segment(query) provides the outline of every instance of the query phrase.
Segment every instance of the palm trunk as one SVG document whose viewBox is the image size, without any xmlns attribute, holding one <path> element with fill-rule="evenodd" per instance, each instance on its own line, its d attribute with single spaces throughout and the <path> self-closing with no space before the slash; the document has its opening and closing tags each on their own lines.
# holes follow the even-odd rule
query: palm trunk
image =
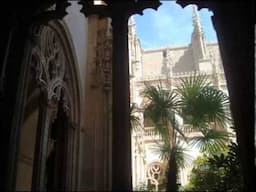
<svg viewBox="0 0 256 192">
<path fill-rule="evenodd" d="M 176 153 L 176 137 L 174 128 L 175 124 L 175 117 L 174 120 L 174 124 L 171 126 L 170 127 L 168 123 L 168 127 L 170 131 L 169 134 L 170 142 L 171 146 L 170 144 L 171 149 L 170 154 L 168 165 L 168 171 L 167 182 L 167 186 L 166 190 L 169 192 L 176 192 L 177 190 L 177 170 Z M 171 129 L 169 128 L 172 127 Z"/>
<path fill-rule="evenodd" d="M 168 171 L 167 182 L 167 186 L 166 190 L 169 192 L 176 192 L 177 190 L 177 166 L 175 154 L 175 150 L 173 149 L 172 148 L 168 164 Z"/>
</svg>

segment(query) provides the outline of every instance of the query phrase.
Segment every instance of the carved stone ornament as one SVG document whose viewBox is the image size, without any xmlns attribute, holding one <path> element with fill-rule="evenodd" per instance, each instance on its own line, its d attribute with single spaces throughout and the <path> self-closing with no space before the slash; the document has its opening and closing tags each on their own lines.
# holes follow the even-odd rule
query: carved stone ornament
<svg viewBox="0 0 256 192">
<path fill-rule="evenodd" d="M 48 9 L 41 12 L 39 12 L 39 14 L 32 17 L 32 21 L 33 23 L 42 24 L 46 24 L 50 21 L 56 19 L 62 20 L 68 13 L 66 10 L 71 4 L 69 1 L 70 0 L 54 0 L 51 2 L 47 2 L 51 5 Z"/>
<path fill-rule="evenodd" d="M 121 1 L 107 0 L 103 0 L 104 3 L 100 4 L 95 4 L 93 0 L 80 0 L 78 4 L 81 4 L 82 6 L 81 12 L 87 17 L 91 15 L 98 14 L 102 17 L 111 17 L 116 14 L 116 15 L 120 15 L 121 12 L 124 16 L 125 14 L 128 19 L 131 15 L 136 14 L 144 15 L 143 14 L 143 10 L 149 8 L 155 9 L 155 10 L 162 4 L 157 0 L 150 0 L 152 1 L 146 0 L 137 0 Z"/>
<path fill-rule="evenodd" d="M 53 108 L 56 108 L 58 103 L 60 100 L 62 91 L 65 87 L 65 80 L 68 79 L 66 72 L 66 63 L 67 59 L 65 57 L 64 51 L 60 41 L 55 31 L 49 26 L 41 26 L 32 32 L 33 39 L 31 55 L 31 67 L 33 72 L 34 70 L 33 78 L 37 83 L 38 86 L 45 92 L 47 96 L 46 100 L 48 105 Z M 70 96 L 65 88 L 65 93 L 63 96 L 64 107 L 64 111 L 69 114 L 70 105 L 69 102 Z M 55 114 L 57 110 L 53 110 Z"/>
<path fill-rule="evenodd" d="M 102 86 L 105 91 L 106 89 L 106 91 L 111 89 L 112 73 L 112 38 L 106 34 L 107 30 L 103 29 L 98 31 L 98 38 L 96 50 L 95 65 L 95 70 L 94 74 L 93 74 L 95 78 L 92 79 L 96 80 L 93 82 L 95 87 L 97 87 Z"/>
<path fill-rule="evenodd" d="M 158 162 L 153 162 L 155 163 L 150 164 L 147 169 L 147 179 L 149 180 L 150 184 L 154 185 L 156 190 L 158 190 L 158 185 L 162 183 L 164 176 L 164 171 L 163 166 L 162 164 Z"/>
</svg>

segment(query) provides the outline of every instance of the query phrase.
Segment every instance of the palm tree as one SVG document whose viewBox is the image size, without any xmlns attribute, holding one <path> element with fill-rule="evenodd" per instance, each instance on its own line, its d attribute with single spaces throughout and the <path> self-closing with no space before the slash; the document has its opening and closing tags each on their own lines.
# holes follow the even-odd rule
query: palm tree
<svg viewBox="0 0 256 192">
<path fill-rule="evenodd" d="M 195 136 L 191 138 L 189 144 L 192 146 L 194 146 L 199 149 L 200 152 L 207 156 L 212 156 L 218 154 L 219 152 L 227 149 L 227 145 L 232 135 L 229 133 L 225 131 L 210 129 L 202 129 L 200 133 L 202 135 Z"/>
<path fill-rule="evenodd" d="M 214 123 L 215 129 L 218 126 L 225 127 L 228 120 L 230 120 L 230 116 L 227 110 L 229 106 L 229 100 L 228 96 L 224 94 L 221 90 L 218 90 L 209 84 L 211 83 L 207 81 L 207 77 L 204 75 L 198 75 L 194 74 L 194 75 L 187 78 L 180 78 L 181 83 L 177 89 L 177 91 L 180 97 L 179 104 L 180 112 L 182 116 L 188 125 L 189 123 L 193 128 L 197 128 L 200 130 L 207 128 L 209 128 L 210 123 Z"/>
<path fill-rule="evenodd" d="M 168 162 L 167 191 L 177 191 L 177 187 L 176 183 L 177 177 L 177 166 L 175 153 L 176 149 L 177 135 L 179 134 L 182 136 L 184 136 L 183 132 L 178 128 L 177 123 L 175 116 L 176 111 L 177 107 L 177 94 L 162 87 L 162 82 L 156 86 L 154 86 L 147 84 L 145 89 L 143 93 L 148 102 L 145 109 L 145 113 L 153 122 L 155 126 L 155 130 L 157 134 L 159 134 L 162 138 L 163 142 L 167 148 L 169 155 Z"/>
<path fill-rule="evenodd" d="M 213 154 L 227 147 L 227 142 L 232 135 L 225 130 L 228 122 L 231 122 L 230 114 L 228 109 L 229 107 L 229 101 L 228 96 L 224 94 L 221 90 L 217 90 L 217 89 L 210 85 L 205 75 L 195 75 L 185 78 L 181 79 L 181 83 L 177 90 L 180 97 L 179 104 L 180 114 L 184 119 L 185 123 L 191 125 L 193 130 L 198 130 L 201 134 L 197 136 L 190 138 L 190 144 L 198 147 L 200 151 L 206 154 Z"/>
<path fill-rule="evenodd" d="M 183 143 L 180 139 L 176 144 L 175 149 L 173 150 L 175 154 L 175 158 L 177 167 L 177 173 L 179 169 L 181 169 L 186 168 L 192 161 L 193 157 L 189 154 L 189 149 L 185 146 L 184 145 L 184 141 Z M 160 142 L 156 141 L 156 143 L 157 145 L 152 146 L 151 149 L 153 149 L 153 152 L 158 155 L 163 162 L 169 162 L 171 148 L 169 143 L 164 142 Z M 168 179 L 169 170 L 169 166 L 171 165 L 168 165 L 168 169 L 166 171 L 166 175 Z M 173 167 L 170 167 L 170 169 L 173 169 Z M 177 174 L 173 173 L 171 174 L 175 174 L 175 175 Z"/>
<path fill-rule="evenodd" d="M 176 182 L 177 178 L 177 163 L 178 145 L 179 139 L 187 140 L 182 129 L 178 125 L 175 114 L 180 114 L 183 118 L 186 124 L 190 124 L 192 126 L 192 130 L 197 130 L 201 132 L 201 135 L 194 138 L 190 138 L 191 143 L 200 147 L 201 151 L 214 151 L 221 147 L 225 146 L 225 142 L 228 137 L 226 133 L 216 129 L 220 127 L 225 127 L 226 121 L 230 119 L 226 112 L 227 107 L 229 103 L 228 98 L 224 93 L 212 87 L 205 76 L 197 75 L 195 75 L 185 79 L 181 79 L 181 83 L 176 92 L 171 90 L 170 87 L 163 88 L 161 81 L 157 86 L 146 84 L 144 92 L 144 95 L 148 102 L 145 108 L 145 114 L 154 122 L 156 133 L 162 137 L 165 148 L 168 148 L 169 152 L 168 165 L 167 188 L 168 191 L 177 191 L 177 186 Z M 211 129 L 213 126 L 214 130 Z"/>
</svg>

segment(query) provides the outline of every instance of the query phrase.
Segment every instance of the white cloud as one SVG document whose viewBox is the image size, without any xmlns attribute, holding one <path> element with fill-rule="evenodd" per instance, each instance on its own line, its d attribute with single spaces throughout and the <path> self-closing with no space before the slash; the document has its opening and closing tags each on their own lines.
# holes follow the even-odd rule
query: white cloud
<svg viewBox="0 0 256 192">
<path fill-rule="evenodd" d="M 157 12 L 153 12 L 151 13 L 149 18 L 149 22 L 152 23 L 152 30 L 156 36 L 153 38 L 158 38 L 162 45 L 163 44 L 178 44 L 189 40 L 190 39 L 190 35 L 192 31 L 191 16 L 191 11 L 187 8 L 183 10 L 182 9 L 183 8 L 176 7 L 176 9 L 181 9 L 177 11 L 175 12 L 181 12 L 181 14 L 177 15 L 179 13 L 176 13 L 172 14 L 172 10 L 171 9 L 172 7 L 171 2 L 164 2 L 164 5 L 163 5 L 159 8 Z"/>
<path fill-rule="evenodd" d="M 184 8 L 180 7 L 179 5 L 172 1 L 164 1 L 157 11 L 151 9 L 147 9 L 143 12 L 145 16 L 134 17 L 137 23 L 137 19 L 142 26 L 141 28 L 137 24 L 137 29 L 138 35 L 141 40 L 143 47 L 155 47 L 169 45 L 181 45 L 188 44 L 190 41 L 193 28 L 192 23 L 192 10 L 191 5 Z M 209 21 L 210 13 L 203 14 L 204 17 L 203 20 L 205 24 L 208 27 L 207 21 Z M 211 33 L 212 29 L 210 26 L 209 29 L 205 30 L 207 33 Z"/>
</svg>

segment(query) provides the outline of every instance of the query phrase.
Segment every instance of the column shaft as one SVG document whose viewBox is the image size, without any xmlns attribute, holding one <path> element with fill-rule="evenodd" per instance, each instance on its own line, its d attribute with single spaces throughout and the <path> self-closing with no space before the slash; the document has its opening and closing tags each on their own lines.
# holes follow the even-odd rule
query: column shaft
<svg viewBox="0 0 256 192">
<path fill-rule="evenodd" d="M 114 190 L 131 191 L 131 187 L 132 183 L 131 178 L 131 136 L 130 132 L 129 111 L 129 76 L 128 53 L 128 19 L 124 16 L 120 15 L 116 15 L 112 17 L 113 35 L 113 112 L 113 131 L 112 162 L 112 189 Z"/>
</svg>

